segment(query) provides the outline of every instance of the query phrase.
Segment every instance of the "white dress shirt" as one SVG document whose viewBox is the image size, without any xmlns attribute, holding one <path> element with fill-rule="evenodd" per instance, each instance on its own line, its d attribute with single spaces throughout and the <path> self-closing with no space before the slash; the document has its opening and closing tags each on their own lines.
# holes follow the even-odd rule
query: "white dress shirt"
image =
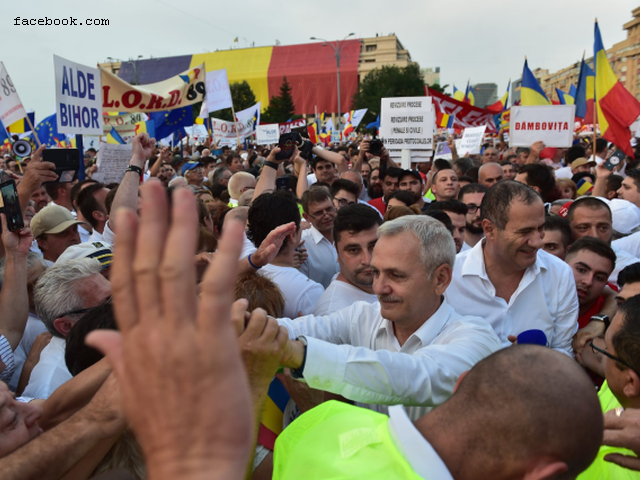
<svg viewBox="0 0 640 480">
<path fill-rule="evenodd" d="M 640 258 L 638 258 L 627 251 L 620 249 L 613 241 L 611 246 L 614 251 L 616 255 L 616 261 L 614 269 L 611 274 L 608 280 L 610 284 L 611 283 L 617 286 L 617 279 L 619 274 L 621 270 L 630 265 L 640 262 Z"/>
<path fill-rule="evenodd" d="M 299 268 L 299 271 L 315 282 L 320 283 L 324 288 L 328 287 L 336 273 L 340 272 L 337 257 L 337 252 L 333 243 L 331 242 L 320 232 L 312 225 L 309 229 L 304 230 L 300 240 L 305 240 L 304 247 L 307 251 L 308 257 Z"/>
<path fill-rule="evenodd" d="M 108 244 L 107 243 L 104 239 L 104 238 L 103 234 L 102 234 L 95 229 L 94 229 L 89 238 L 88 242 L 99 242 L 104 244 Z"/>
<path fill-rule="evenodd" d="M 47 331 L 46 327 L 36 315 L 30 313 L 28 318 L 23 336 L 19 344 L 14 353 L 15 371 L 11 379 L 8 383 L 11 390 L 16 391 L 22 371 L 24 363 L 29 354 L 37 336 Z"/>
<path fill-rule="evenodd" d="M 310 314 L 324 291 L 322 286 L 308 278 L 293 267 L 275 266 L 277 265 L 269 264 L 258 270 L 258 273 L 265 276 L 274 282 L 280 288 L 285 300 L 284 315 L 291 318 Z"/>
<path fill-rule="evenodd" d="M 419 475 L 426 480 L 454 480 L 446 465 L 434 449 L 425 438 L 416 428 L 402 406 L 398 405 L 389 407 L 389 420 L 388 425 L 391 437 L 396 448 L 401 452 L 412 468 Z"/>
<path fill-rule="evenodd" d="M 476 317 L 461 317 L 444 299 L 438 310 L 419 327 L 401 347 L 395 335 L 393 324 L 381 316 L 379 303 L 357 302 L 346 308 L 327 316 L 305 316 L 295 320 L 279 319 L 279 323 L 287 328 L 291 338 L 306 336 L 308 342 L 306 359 L 303 376 L 310 387 L 341 395 L 375 411 L 387 413 L 387 405 L 409 405 L 407 411 L 412 420 L 416 420 L 435 406 L 440 405 L 451 396 L 458 377 L 481 360 L 501 348 L 499 338 L 487 323 Z"/>
<path fill-rule="evenodd" d="M 613 241 L 611 242 L 611 246 L 615 251 L 622 250 L 636 257 L 640 257 L 640 232 L 636 232 L 629 235 Z"/>
<path fill-rule="evenodd" d="M 60 386 L 72 378 L 72 376 L 66 366 L 65 357 L 66 339 L 54 336 L 41 353 L 39 362 L 33 369 L 29 382 L 22 396 L 42 399 L 46 399 Z"/>
<path fill-rule="evenodd" d="M 374 303 L 378 301 L 377 295 L 368 293 L 346 282 L 334 279 L 319 299 L 313 311 L 313 315 L 327 315 L 349 306 L 358 301 L 364 301 L 368 303 Z"/>
<path fill-rule="evenodd" d="M 456 306 L 456 310 L 462 314 L 477 314 L 491 324 L 501 341 L 504 348 L 510 346 L 509 335 L 517 335 L 527 330 L 538 329 L 545 333 L 550 347 L 573 357 L 571 341 L 578 327 L 577 323 L 579 307 L 575 282 L 571 268 L 565 262 L 542 250 L 538 250 L 536 262 L 526 270 L 516 290 L 511 297 L 508 303 L 502 298 L 496 296 L 496 291 L 486 272 L 483 251 L 484 241 L 480 241 L 470 250 L 457 254 L 452 281 L 445 293 L 447 300 Z"/>
<path fill-rule="evenodd" d="M 79 224 L 78 227 L 78 232 L 80 237 L 81 243 L 85 243 L 90 242 L 90 237 L 91 239 L 92 232 L 87 230 L 83 227 L 85 226 Z"/>
</svg>

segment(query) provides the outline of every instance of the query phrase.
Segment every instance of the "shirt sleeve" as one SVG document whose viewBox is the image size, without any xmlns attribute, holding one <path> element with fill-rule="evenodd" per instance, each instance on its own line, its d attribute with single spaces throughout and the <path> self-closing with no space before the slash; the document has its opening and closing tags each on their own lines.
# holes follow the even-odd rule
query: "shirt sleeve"
<svg viewBox="0 0 640 480">
<path fill-rule="evenodd" d="M 559 276 L 559 301 L 557 317 L 554 323 L 553 338 L 550 347 L 573 358 L 574 354 L 572 346 L 572 339 L 578 329 L 579 304 L 577 294 L 574 277 L 567 264 L 565 267 L 565 273 Z"/>
<path fill-rule="evenodd" d="M 308 336 L 320 339 L 334 344 L 351 343 L 351 337 L 350 318 L 358 318 L 359 313 L 354 310 L 352 306 L 333 313 L 330 315 L 322 316 L 306 315 L 293 320 L 286 318 L 278 319 L 278 323 L 283 326 L 288 330 L 290 338 L 295 339 L 300 336 Z"/>
<path fill-rule="evenodd" d="M 104 228 L 103 232 L 103 236 L 104 242 L 110 245 L 115 245 L 115 233 L 111 230 L 109 225 L 109 221 L 107 221 Z"/>
<path fill-rule="evenodd" d="M 0 359 L 4 367 L 4 368 L 0 374 L 0 380 L 5 382 L 9 382 L 15 370 L 14 355 L 13 351 L 10 344 L 6 338 L 2 335 L 0 335 Z"/>
<path fill-rule="evenodd" d="M 324 292 L 324 288 L 319 284 L 315 284 L 305 291 L 303 295 L 300 297 L 297 308 L 297 312 L 301 312 L 302 315 L 308 315 L 312 313 L 318 301 Z"/>
<path fill-rule="evenodd" d="M 421 406 L 438 406 L 449 398 L 460 375 L 471 368 L 482 359 L 501 348 L 500 341 L 488 325 L 484 327 L 458 324 L 456 328 L 439 336 L 436 343 L 423 347 L 412 354 L 344 345 L 336 345 L 314 338 L 307 337 L 307 355 L 303 376 L 310 387 L 335 393 L 357 402 L 376 404 L 397 404 Z"/>
</svg>

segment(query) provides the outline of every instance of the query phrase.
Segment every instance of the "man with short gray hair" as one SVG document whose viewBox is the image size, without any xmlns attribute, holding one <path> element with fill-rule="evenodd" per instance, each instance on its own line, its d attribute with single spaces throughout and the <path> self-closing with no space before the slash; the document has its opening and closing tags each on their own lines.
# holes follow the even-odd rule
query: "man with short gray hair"
<svg viewBox="0 0 640 480">
<path fill-rule="evenodd" d="M 378 238 L 370 265 L 374 273 L 373 290 L 379 301 L 375 303 L 359 302 L 327 316 L 305 316 L 294 320 L 280 318 L 279 323 L 288 329 L 292 341 L 282 364 L 292 369 L 293 378 L 304 378 L 310 387 L 334 393 L 364 404 L 367 408 L 386 413 L 388 405 L 402 404 L 411 406 L 406 410 L 414 421 L 431 408 L 441 404 L 450 397 L 459 376 L 483 358 L 500 348 L 500 341 L 488 324 L 478 317 L 461 317 L 444 299 L 443 295 L 450 282 L 455 255 L 455 246 L 450 233 L 439 221 L 427 216 L 406 216 L 383 224 L 378 230 Z"/>
<path fill-rule="evenodd" d="M 68 261 L 48 268 L 40 277 L 34 289 L 34 301 L 37 314 L 53 337 L 50 342 L 41 353 L 39 362 L 32 371 L 29 383 L 24 392 L 26 397 L 46 399 L 61 385 L 72 378 L 65 364 L 65 352 L 66 338 L 74 324 L 88 311 L 111 300 L 111 284 L 101 273 L 101 266 L 98 260 L 90 258 L 83 258 Z"/>
</svg>

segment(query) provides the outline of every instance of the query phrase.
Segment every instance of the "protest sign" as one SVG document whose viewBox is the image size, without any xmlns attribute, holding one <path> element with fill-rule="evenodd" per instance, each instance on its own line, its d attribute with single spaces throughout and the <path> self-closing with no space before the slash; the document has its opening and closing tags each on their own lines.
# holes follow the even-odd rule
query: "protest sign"
<svg viewBox="0 0 640 480">
<path fill-rule="evenodd" d="M 256 134 L 257 144 L 259 145 L 278 144 L 280 132 L 278 124 L 267 124 L 265 125 L 259 125 L 256 130 Z"/>
<path fill-rule="evenodd" d="M 215 140 L 220 142 L 221 145 L 233 145 L 237 144 L 238 138 L 242 141 L 254 133 L 254 123 L 253 118 L 249 118 L 242 122 L 231 122 L 211 117 L 210 121 L 212 133 Z M 236 136 L 236 124 L 238 134 Z"/>
<path fill-rule="evenodd" d="M 447 144 L 446 142 L 439 142 L 436 146 L 434 159 L 442 158 L 448 160 L 452 160 L 452 154 L 451 150 Z"/>
<path fill-rule="evenodd" d="M 496 128 L 494 118 L 496 114 L 488 110 L 479 108 L 452 98 L 427 87 L 428 95 L 433 99 L 434 105 L 440 113 L 447 114 L 451 117 L 454 117 L 454 123 L 453 127 L 456 129 L 461 129 L 469 127 L 474 127 L 486 125 L 488 133 L 496 133 Z"/>
<path fill-rule="evenodd" d="M 236 118 L 237 122 L 246 124 L 246 125 L 251 127 L 251 129 L 255 131 L 255 127 L 260 124 L 260 118 L 261 102 L 257 102 L 257 103 L 250 107 L 246 109 L 236 112 Z"/>
<path fill-rule="evenodd" d="M 103 135 L 102 105 L 100 76 L 98 69 L 85 66 L 54 55 L 54 64 L 57 124 L 58 132 L 68 134 Z"/>
<path fill-rule="evenodd" d="M 110 144 L 102 142 L 98 151 L 97 162 L 98 171 L 93 176 L 93 178 L 105 184 L 112 183 L 121 183 L 132 156 L 132 144 Z"/>
<path fill-rule="evenodd" d="M 380 137 L 387 149 L 410 149 L 433 150 L 433 134 L 435 127 L 435 116 L 430 97 L 398 97 L 381 99 L 381 114 Z"/>
<path fill-rule="evenodd" d="M 232 100 L 227 73 L 226 69 L 207 72 L 205 81 L 206 93 L 205 102 L 202 104 L 206 106 L 207 111 L 212 113 L 219 110 L 232 107 Z"/>
<path fill-rule="evenodd" d="M 548 147 L 568 147 L 572 146 L 575 112 L 575 105 L 558 105 L 548 106 L 516 106 L 511 108 L 510 131 L 510 146 L 524 146 L 529 147 L 537 141 L 542 141 Z"/>
<path fill-rule="evenodd" d="M 306 127 L 306 120 L 303 118 L 300 119 L 291 121 L 283 123 L 279 123 L 279 126 L 280 134 L 289 133 L 291 132 L 291 129 L 298 128 Z"/>
<path fill-rule="evenodd" d="M 0 122 L 6 127 L 28 116 L 23 106 L 16 89 L 3 63 L 0 61 Z"/>
<path fill-rule="evenodd" d="M 204 63 L 163 81 L 149 84 L 134 86 L 126 82 L 104 68 L 100 68 L 103 97 L 102 111 L 137 112 L 160 112 L 190 105 L 203 101 L 205 93 L 205 74 Z"/>
<path fill-rule="evenodd" d="M 119 115 L 103 115 L 104 128 L 102 135 L 106 136 L 110 132 L 112 128 L 115 128 L 117 132 L 125 141 L 135 136 L 135 124 L 146 120 L 146 114 L 139 112 L 137 113 L 126 113 Z"/>
<path fill-rule="evenodd" d="M 465 129 L 459 147 L 457 145 L 457 152 L 460 157 L 464 156 L 468 154 L 474 154 L 479 153 L 479 148 L 482 144 L 483 139 L 486 128 L 486 125 L 481 127 L 470 127 Z"/>
<path fill-rule="evenodd" d="M 184 127 L 185 132 L 189 135 L 190 139 L 195 140 L 200 140 L 208 137 L 208 131 L 204 125 L 195 124 L 190 127 Z"/>
</svg>

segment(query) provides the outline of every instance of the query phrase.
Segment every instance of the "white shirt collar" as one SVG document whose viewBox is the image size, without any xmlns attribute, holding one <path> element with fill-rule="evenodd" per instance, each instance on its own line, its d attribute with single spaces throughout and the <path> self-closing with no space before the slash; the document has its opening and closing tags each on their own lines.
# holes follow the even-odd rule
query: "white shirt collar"
<svg viewBox="0 0 640 480">
<path fill-rule="evenodd" d="M 309 231 L 308 235 L 312 238 L 315 244 L 319 244 L 323 239 L 327 240 L 326 239 L 323 234 L 312 225 L 311 226 L 308 230 L 310 230 Z"/>
<path fill-rule="evenodd" d="M 476 276 L 489 280 L 486 270 L 483 251 L 485 239 L 481 239 L 469 252 L 467 258 L 461 270 L 461 276 L 469 275 Z M 536 255 L 536 262 L 526 270 L 525 275 L 531 273 L 535 276 L 538 275 L 541 269 L 547 270 L 547 264 L 541 260 L 540 252 L 543 250 L 539 250 Z"/>
<path fill-rule="evenodd" d="M 397 405 L 389 407 L 389 428 L 394 444 L 403 455 L 414 471 L 424 479 L 432 480 L 454 480 L 446 465 L 434 449 L 416 428 L 407 415 L 402 405 Z"/>
</svg>

